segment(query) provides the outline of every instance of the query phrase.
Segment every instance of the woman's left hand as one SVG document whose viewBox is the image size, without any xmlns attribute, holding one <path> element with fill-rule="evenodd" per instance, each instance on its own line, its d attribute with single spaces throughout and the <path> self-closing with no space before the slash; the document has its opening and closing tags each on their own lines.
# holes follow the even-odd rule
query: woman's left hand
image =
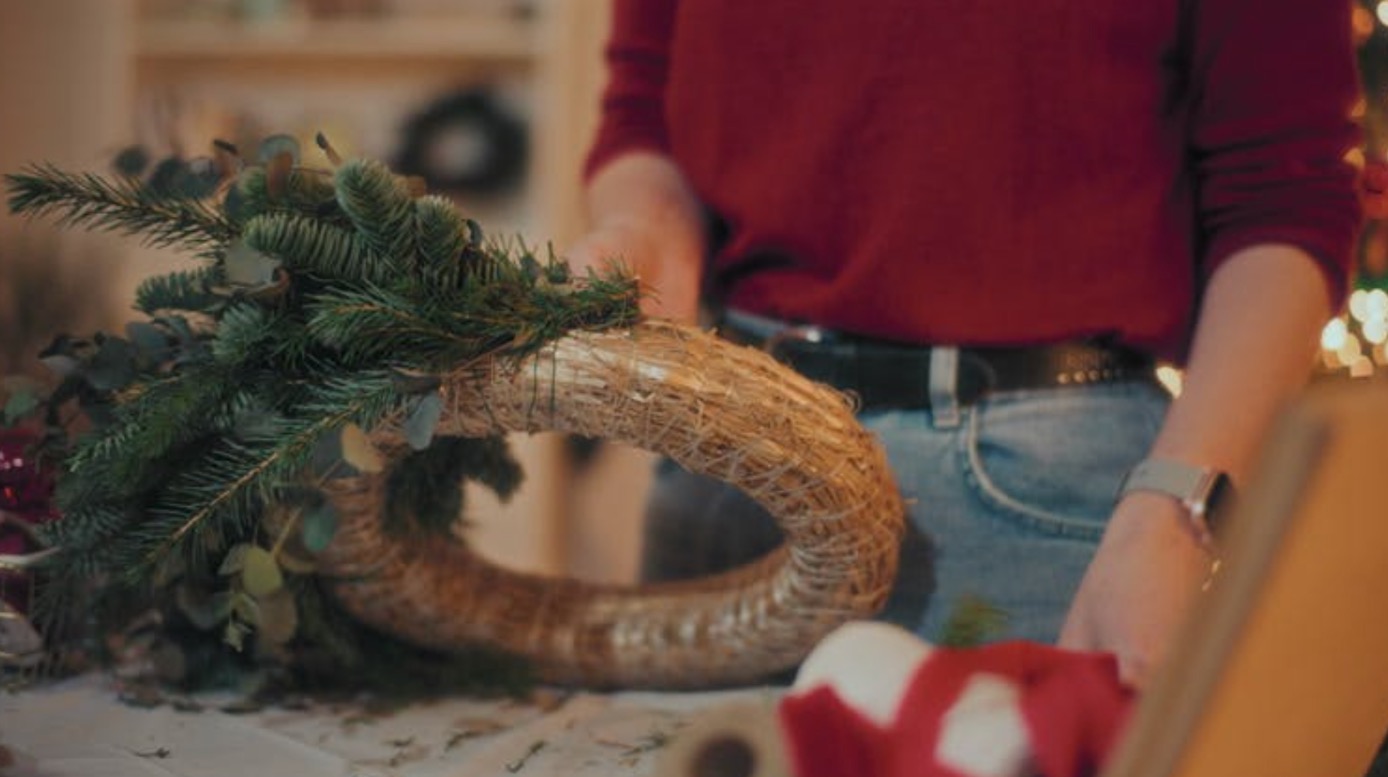
<svg viewBox="0 0 1388 777">
<path fill-rule="evenodd" d="M 1079 585 L 1060 635 L 1059 645 L 1068 649 L 1111 652 L 1117 656 L 1123 681 L 1141 689 L 1164 658 L 1193 601 L 1209 577 L 1213 557 L 1199 542 L 1184 508 L 1172 498 L 1157 494 L 1135 493 L 1124 498 L 1116 508 L 1096 554 Z"/>
</svg>

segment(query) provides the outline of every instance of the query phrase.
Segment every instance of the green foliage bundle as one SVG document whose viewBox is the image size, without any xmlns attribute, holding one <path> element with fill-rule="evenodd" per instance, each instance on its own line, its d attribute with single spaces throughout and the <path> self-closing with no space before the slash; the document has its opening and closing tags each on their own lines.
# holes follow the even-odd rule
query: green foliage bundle
<svg viewBox="0 0 1388 777">
<path fill-rule="evenodd" d="M 127 325 L 125 336 L 60 337 L 42 356 L 64 379 L 54 399 L 78 398 L 96 426 L 64 450 L 56 502 L 61 518 L 45 528 L 45 540 L 57 548 L 48 588 L 64 598 L 94 580 L 124 591 L 177 590 L 180 612 L 202 626 L 219 628 L 234 645 L 253 630 L 279 647 L 291 643 L 301 618 L 290 584 L 313 573 L 313 555 L 331 540 L 337 519 L 317 489 L 325 479 L 353 474 L 362 463 L 362 431 L 389 419 L 402 423 L 414 451 L 391 478 L 393 529 L 448 531 L 462 508 L 461 480 L 475 478 L 506 496 L 521 477 L 503 439 L 434 438 L 441 403 L 437 375 L 480 356 L 521 357 L 570 330 L 628 325 L 638 316 L 636 283 L 619 272 L 574 278 L 561 260 L 537 257 L 523 245 L 484 240 L 481 229 L 442 198 L 425 194 L 375 160 L 343 161 L 320 135 L 330 169 L 304 167 L 297 142 L 279 135 L 263 142 L 253 164 L 224 143 L 213 160 L 155 171 L 150 180 L 69 173 L 44 165 L 7 177 L 10 207 L 15 213 L 56 217 L 60 223 L 126 233 L 193 253 L 197 266 L 144 281 L 134 303 L 147 318 Z M 290 521 L 267 522 L 270 509 L 290 509 Z"/>
</svg>

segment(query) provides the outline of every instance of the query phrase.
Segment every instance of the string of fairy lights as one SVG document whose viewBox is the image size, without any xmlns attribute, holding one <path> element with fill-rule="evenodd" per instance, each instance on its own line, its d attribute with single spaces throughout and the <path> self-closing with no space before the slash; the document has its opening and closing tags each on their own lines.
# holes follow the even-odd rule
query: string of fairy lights
<svg viewBox="0 0 1388 777">
<path fill-rule="evenodd" d="M 1349 158 L 1362 172 L 1366 222 L 1359 248 L 1356 286 L 1343 310 L 1326 324 L 1321 334 L 1320 366 L 1324 374 L 1340 377 L 1363 378 L 1388 375 L 1388 16 L 1388 0 L 1357 0 L 1353 9 L 1353 33 L 1359 52 L 1359 63 L 1365 97 L 1355 109 L 1354 115 L 1364 130 L 1364 146 L 1352 152 Z"/>
</svg>

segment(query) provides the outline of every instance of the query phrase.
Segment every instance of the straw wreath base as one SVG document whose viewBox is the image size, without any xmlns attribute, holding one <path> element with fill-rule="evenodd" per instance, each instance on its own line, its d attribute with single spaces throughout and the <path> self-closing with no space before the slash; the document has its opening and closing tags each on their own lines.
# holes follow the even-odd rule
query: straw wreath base
<svg viewBox="0 0 1388 777">
<path fill-rule="evenodd" d="M 357 619 L 419 645 L 445 650 L 487 644 L 529 658 L 546 681 L 595 687 L 701 687 L 751 682 L 798 663 L 821 637 L 846 620 L 869 616 L 882 607 L 894 576 L 903 512 L 882 448 L 857 422 L 847 397 L 795 374 L 759 351 L 727 343 L 708 333 L 665 322 L 647 321 L 625 330 L 571 333 L 519 363 L 488 360 L 458 368 L 444 379 L 445 410 L 438 433 L 467 436 L 552 430 L 605 438 L 670 456 L 690 470 L 735 484 L 768 509 L 788 535 L 783 547 L 742 569 L 691 581 L 642 586 L 619 586 L 519 573 L 491 564 L 456 540 L 387 536 L 381 529 L 386 474 L 365 475 L 334 482 L 329 494 L 341 516 L 338 534 L 319 560 L 341 605 Z M 397 461 L 408 449 L 397 428 L 375 430 L 372 438 L 384 456 Z"/>
</svg>

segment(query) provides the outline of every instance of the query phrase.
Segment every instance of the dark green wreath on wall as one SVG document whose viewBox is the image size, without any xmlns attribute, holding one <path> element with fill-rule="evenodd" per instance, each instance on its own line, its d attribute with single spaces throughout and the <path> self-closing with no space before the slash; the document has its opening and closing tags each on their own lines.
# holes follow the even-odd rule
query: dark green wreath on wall
<svg viewBox="0 0 1388 777">
<path fill-rule="evenodd" d="M 95 427 L 64 450 L 56 502 L 62 518 L 45 528 L 44 539 L 58 550 L 46 574 L 49 609 L 61 607 L 93 582 L 126 592 L 175 591 L 182 615 L 239 647 L 248 634 L 280 651 L 311 630 L 313 554 L 332 539 L 336 518 L 315 485 L 371 465 L 360 444 L 364 432 L 388 418 L 401 420 L 414 452 L 393 477 L 394 531 L 451 531 L 462 508 L 462 480 L 477 480 L 506 497 L 522 474 L 502 439 L 434 438 L 441 401 L 434 375 L 482 356 L 521 357 L 568 331 L 630 325 L 639 316 L 637 283 L 620 272 L 576 278 L 553 256 L 538 258 L 522 244 L 484 240 L 480 228 L 445 201 L 372 160 L 342 161 L 323 137 L 317 139 L 332 169 L 304 167 L 297 142 L 281 135 L 262 142 L 256 163 L 247 163 L 229 144 L 219 143 L 216 158 L 165 170 L 158 181 L 71 173 L 43 165 L 6 178 L 14 213 L 56 216 L 61 224 L 116 231 L 192 252 L 200 266 L 148 279 L 137 290 L 135 307 L 147 317 L 128 325 L 124 337 L 58 338 L 43 356 L 64 378 L 49 406 L 77 397 Z M 272 508 L 287 508 L 291 518 L 267 520 Z"/>
</svg>

